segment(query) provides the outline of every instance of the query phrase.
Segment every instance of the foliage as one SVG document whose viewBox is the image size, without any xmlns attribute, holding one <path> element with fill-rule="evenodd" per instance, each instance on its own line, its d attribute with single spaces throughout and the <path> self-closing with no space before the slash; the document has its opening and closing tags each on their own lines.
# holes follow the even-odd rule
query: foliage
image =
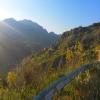
<svg viewBox="0 0 100 100">
<path fill-rule="evenodd" d="M 96 60 L 96 55 L 95 51 L 99 48 L 99 39 L 95 38 L 100 32 L 100 30 L 95 29 L 93 26 L 85 27 L 86 28 L 81 27 L 74 29 L 66 33 L 66 32 L 63 34 L 61 38 L 56 45 L 49 48 L 47 48 L 38 53 L 33 54 L 30 56 L 24 59 L 23 60 L 17 67 L 14 71 L 9 71 L 7 77 L 7 83 L 8 83 L 6 87 L 4 87 L 4 82 L 2 81 L 3 79 L 0 80 L 0 100 L 32 100 L 32 98 L 36 95 L 43 89 L 48 86 L 54 81 L 66 74 L 76 69 L 80 66 L 88 63 L 93 62 Z M 100 99 L 100 95 L 97 93 L 100 93 L 100 79 L 99 81 L 100 75 L 100 65 L 98 68 L 96 64 L 95 67 L 93 69 L 89 70 L 84 73 L 81 74 L 77 77 L 67 86 L 59 93 L 52 99 L 57 100 L 91 100 L 91 96 L 93 99 L 96 95 L 97 100 L 99 100 Z M 62 58 L 63 58 L 65 57 L 66 62 L 62 63 L 64 65 L 60 66 L 61 64 L 59 63 L 63 62 Z M 90 36 L 88 41 L 87 35 L 88 36 Z M 55 65 L 60 65 L 58 66 L 53 66 Z M 94 33 L 95 31 L 95 35 L 94 37 Z"/>
<path fill-rule="evenodd" d="M 14 86 L 15 84 L 15 73 L 13 72 L 8 72 L 7 81 L 9 85 L 10 86 Z"/>
<path fill-rule="evenodd" d="M 69 49 L 67 49 L 66 58 L 68 62 L 71 62 L 74 57 L 74 56 L 73 52 Z"/>
</svg>

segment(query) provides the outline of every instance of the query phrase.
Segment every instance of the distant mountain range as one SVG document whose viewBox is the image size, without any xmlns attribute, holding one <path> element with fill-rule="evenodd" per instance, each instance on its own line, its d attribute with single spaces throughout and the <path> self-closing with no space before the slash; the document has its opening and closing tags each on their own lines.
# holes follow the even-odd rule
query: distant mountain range
<svg viewBox="0 0 100 100">
<path fill-rule="evenodd" d="M 0 22 L 0 70 L 6 70 L 8 65 L 12 65 L 13 68 L 13 64 L 14 64 L 20 61 L 20 59 L 21 59 L 26 56 L 32 53 L 32 52 L 36 52 L 46 47 L 48 47 L 53 44 L 58 40 L 59 36 L 53 32 L 48 33 L 48 31 L 41 26 L 34 22 L 33 22 L 30 20 L 25 19 L 20 21 L 16 21 L 15 19 L 11 18 L 7 19 L 6 19 Z"/>
</svg>

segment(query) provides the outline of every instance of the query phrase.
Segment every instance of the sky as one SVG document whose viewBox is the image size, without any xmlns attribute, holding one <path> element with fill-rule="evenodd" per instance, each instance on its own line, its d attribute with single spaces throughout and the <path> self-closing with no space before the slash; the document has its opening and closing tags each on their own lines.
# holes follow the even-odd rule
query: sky
<svg viewBox="0 0 100 100">
<path fill-rule="evenodd" d="M 76 27 L 81 26 L 86 26 L 91 24 L 95 22 L 100 22 L 100 0 L 0 0 L 0 20 L 2 20 L 6 18 L 15 18 L 16 20 L 29 19 L 35 22 L 36 22 L 48 30 L 49 32 L 52 31 L 56 32 L 58 34 Z"/>
</svg>

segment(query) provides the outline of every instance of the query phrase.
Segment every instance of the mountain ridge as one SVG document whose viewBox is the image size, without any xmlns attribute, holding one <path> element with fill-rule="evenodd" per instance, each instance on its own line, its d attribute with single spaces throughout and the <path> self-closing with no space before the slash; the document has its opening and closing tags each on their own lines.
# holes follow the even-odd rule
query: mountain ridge
<svg viewBox="0 0 100 100">
<path fill-rule="evenodd" d="M 39 51 L 44 48 L 49 47 L 51 45 L 52 45 L 58 40 L 59 36 L 54 33 L 55 34 L 49 34 L 48 31 L 38 24 L 30 20 L 25 19 L 23 20 L 18 21 L 13 18 L 10 18 L 6 19 L 2 21 L 0 21 L 0 55 L 2 55 L 2 57 L 0 57 L 0 66 L 7 65 L 13 63 L 14 63 L 19 59 L 23 57 L 27 56 L 33 52 L 35 52 Z M 6 48 L 6 50 L 3 49 Z M 17 60 L 16 58 L 17 56 Z"/>
</svg>

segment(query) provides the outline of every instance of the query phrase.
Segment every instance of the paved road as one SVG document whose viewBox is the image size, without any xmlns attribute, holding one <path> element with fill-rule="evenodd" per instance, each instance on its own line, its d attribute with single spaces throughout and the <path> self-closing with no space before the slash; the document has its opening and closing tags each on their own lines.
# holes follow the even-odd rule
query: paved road
<svg viewBox="0 0 100 100">
<path fill-rule="evenodd" d="M 54 82 L 49 86 L 42 91 L 35 97 L 34 96 L 33 100 L 52 100 L 52 98 L 57 91 L 59 91 L 65 87 L 65 85 L 66 85 L 77 76 L 81 73 L 82 73 L 93 67 L 98 64 L 100 65 L 100 62 L 96 62 L 94 63 L 89 64 L 85 65 L 84 65 L 80 67 L 74 71 L 65 76 L 64 76 L 60 78 L 56 81 Z"/>
</svg>

